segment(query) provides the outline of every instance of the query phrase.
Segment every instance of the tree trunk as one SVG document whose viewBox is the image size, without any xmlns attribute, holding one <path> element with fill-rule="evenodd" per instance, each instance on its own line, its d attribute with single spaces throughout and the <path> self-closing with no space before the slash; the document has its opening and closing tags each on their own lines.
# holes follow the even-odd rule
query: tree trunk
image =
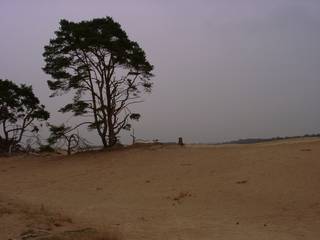
<svg viewBox="0 0 320 240">
<path fill-rule="evenodd" d="M 67 147 L 67 154 L 70 155 L 71 155 L 71 138 L 68 139 L 67 137 L 68 146 Z"/>
<path fill-rule="evenodd" d="M 106 148 L 108 147 L 108 144 L 105 136 L 100 136 L 103 144 L 103 147 Z"/>
<path fill-rule="evenodd" d="M 132 135 L 131 133 L 132 141 L 132 145 L 134 145 L 136 140 L 135 133 L 134 129 L 132 129 Z"/>
<path fill-rule="evenodd" d="M 114 146 L 117 142 L 117 140 L 114 127 L 115 127 L 113 122 L 112 120 L 113 114 L 113 110 L 110 106 L 111 102 L 112 101 L 108 99 L 108 104 L 109 104 L 107 108 L 107 114 L 108 132 L 108 146 L 110 147 Z"/>
<path fill-rule="evenodd" d="M 15 144 L 13 140 L 3 139 L 1 139 L 0 142 L 0 152 L 3 153 L 8 154 L 10 156 L 15 150 Z"/>
<path fill-rule="evenodd" d="M 108 139 L 109 145 L 110 147 L 114 146 L 117 142 L 117 139 L 114 132 L 114 129 L 109 127 L 109 132 Z"/>
</svg>

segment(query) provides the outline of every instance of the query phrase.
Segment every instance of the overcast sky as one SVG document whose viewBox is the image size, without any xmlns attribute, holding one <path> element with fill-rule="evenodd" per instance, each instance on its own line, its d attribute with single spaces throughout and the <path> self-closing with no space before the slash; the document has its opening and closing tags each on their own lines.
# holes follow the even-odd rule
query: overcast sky
<svg viewBox="0 0 320 240">
<path fill-rule="evenodd" d="M 20 83 L 32 84 L 36 93 L 52 114 L 50 121 L 57 124 L 69 118 L 55 112 L 66 103 L 66 98 L 49 98 L 50 92 L 45 81 L 51 78 L 40 69 L 45 65 L 42 56 L 44 47 L 57 29 L 59 20 L 63 18 L 74 21 L 86 20 L 98 17 L 110 16 L 120 23 L 131 39 L 138 42 L 145 51 L 149 60 L 155 67 L 154 88 L 152 94 L 145 96 L 145 102 L 133 108 L 142 114 L 141 122 L 134 124 L 138 138 L 151 139 L 157 138 L 163 141 L 175 141 L 180 135 L 188 142 L 216 142 L 240 138 L 297 135 L 320 132 L 320 0 L 314 0 L 139 0 L 85 0 L 0 0 L 0 78 L 13 80 Z M 121 141 L 126 141 L 127 137 L 123 136 Z"/>
</svg>

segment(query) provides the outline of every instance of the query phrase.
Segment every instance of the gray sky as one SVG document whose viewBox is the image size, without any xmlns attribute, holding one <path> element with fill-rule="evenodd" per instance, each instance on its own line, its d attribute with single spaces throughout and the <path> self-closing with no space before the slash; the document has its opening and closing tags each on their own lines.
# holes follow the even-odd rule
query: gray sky
<svg viewBox="0 0 320 240">
<path fill-rule="evenodd" d="M 297 135 L 320 132 L 320 1 L 316 0 L 173 0 L 100 0 L 0 0 L 0 78 L 33 85 L 36 93 L 52 114 L 51 122 L 60 123 L 68 117 L 54 113 L 66 102 L 66 98 L 48 98 L 50 92 L 45 81 L 51 78 L 42 72 L 41 68 L 44 64 L 42 56 L 44 46 L 53 35 L 61 18 L 77 21 L 98 17 L 111 16 L 120 23 L 131 39 L 137 41 L 146 52 L 149 60 L 155 67 L 154 89 L 152 94 L 144 97 L 146 101 L 133 109 L 142 112 L 142 120 L 135 127 L 138 138 L 152 139 L 157 138 L 163 141 L 175 141 L 178 136 L 183 136 L 186 142 L 214 142 L 240 138 Z M 125 141 L 128 137 L 124 136 L 121 140 Z"/>
</svg>

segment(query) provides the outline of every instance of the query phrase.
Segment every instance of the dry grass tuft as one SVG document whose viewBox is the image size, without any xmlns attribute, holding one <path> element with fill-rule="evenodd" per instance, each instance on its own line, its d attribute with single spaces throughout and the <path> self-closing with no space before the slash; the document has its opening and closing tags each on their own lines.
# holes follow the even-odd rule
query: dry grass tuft
<svg viewBox="0 0 320 240">
<path fill-rule="evenodd" d="M 89 228 L 85 228 L 85 229 L 74 230 L 70 231 L 65 231 L 60 233 L 52 234 L 48 232 L 47 233 L 32 231 L 34 232 L 29 232 L 25 235 L 21 235 L 22 239 L 26 239 L 47 240 L 121 240 L 118 236 L 106 233 L 99 233 L 94 229 Z"/>
<path fill-rule="evenodd" d="M 192 194 L 190 192 L 186 191 L 181 191 L 179 194 L 173 197 L 167 197 L 167 199 L 172 200 L 179 204 L 182 203 L 182 202 L 184 199 L 192 197 Z"/>
<path fill-rule="evenodd" d="M 5 207 L 0 206 L 0 217 L 2 217 L 4 215 L 9 215 L 13 213 L 14 212 L 10 209 Z"/>
<path fill-rule="evenodd" d="M 76 225 L 71 218 L 64 216 L 61 214 L 52 212 L 43 205 L 39 208 L 34 208 L 20 204 L 8 202 L 4 202 L 0 200 L 0 217 L 5 219 L 7 215 L 14 214 L 25 223 L 24 231 L 23 229 L 19 234 L 19 237 L 16 239 L 27 240 L 117 240 L 122 239 L 116 234 L 100 232 L 92 228 L 82 228 Z"/>
</svg>

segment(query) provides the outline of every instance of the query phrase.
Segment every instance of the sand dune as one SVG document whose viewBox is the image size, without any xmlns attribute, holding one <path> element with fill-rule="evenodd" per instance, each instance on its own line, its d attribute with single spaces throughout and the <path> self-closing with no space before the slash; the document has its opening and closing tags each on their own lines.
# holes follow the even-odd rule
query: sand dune
<svg viewBox="0 0 320 240">
<path fill-rule="evenodd" d="M 43 208 L 73 220 L 72 224 L 93 228 L 99 231 L 119 233 L 123 239 L 202 239 L 242 240 L 255 239 L 275 239 L 279 240 L 306 239 L 320 239 L 320 140 L 301 139 L 250 145 L 231 145 L 213 146 L 195 145 L 182 147 L 176 146 L 156 146 L 108 152 L 96 152 L 76 154 L 70 157 L 58 156 L 23 156 L 0 159 L 0 196 L 3 202 L 20 203 L 35 208 Z M 8 223 L 12 214 L 0 214 L 0 239 L 7 239 L 24 230 L 22 226 L 12 226 L 8 231 Z"/>
</svg>

